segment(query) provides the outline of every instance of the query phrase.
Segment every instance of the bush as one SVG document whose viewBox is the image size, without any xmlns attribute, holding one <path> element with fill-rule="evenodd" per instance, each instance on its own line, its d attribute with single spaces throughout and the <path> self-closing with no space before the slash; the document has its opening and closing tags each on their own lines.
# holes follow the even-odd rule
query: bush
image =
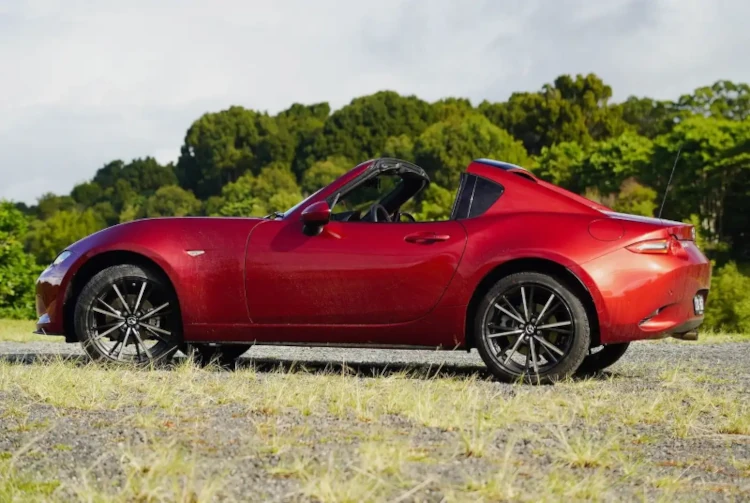
<svg viewBox="0 0 750 503">
<path fill-rule="evenodd" d="M 705 320 L 705 327 L 714 329 L 735 332 L 750 332 L 750 276 L 743 275 L 734 262 L 730 262 L 715 272 L 711 282 L 711 290 L 707 304 L 707 308 Z"/>
<path fill-rule="evenodd" d="M 24 215 L 8 202 L 0 202 L 0 318 L 33 319 L 35 312 L 34 289 L 34 283 L 41 270 L 32 256 L 23 251 L 23 242 L 27 229 L 27 223 Z"/>
</svg>

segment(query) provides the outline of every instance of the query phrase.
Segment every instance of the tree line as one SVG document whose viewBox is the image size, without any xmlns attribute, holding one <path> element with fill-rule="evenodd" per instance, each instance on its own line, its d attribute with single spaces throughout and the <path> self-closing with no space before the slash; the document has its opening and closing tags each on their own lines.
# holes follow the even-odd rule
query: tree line
<svg viewBox="0 0 750 503">
<path fill-rule="evenodd" d="M 681 155 L 665 202 L 664 217 L 693 223 L 699 232 L 699 245 L 716 264 L 706 323 L 716 328 L 750 331 L 750 277 L 745 275 L 750 254 L 750 85 L 722 80 L 671 101 L 632 96 L 620 103 L 612 102 L 612 88 L 595 75 L 561 76 L 537 91 L 513 93 L 507 101 L 474 103 L 462 98 L 447 98 L 432 102 L 386 90 L 357 98 L 334 112 L 327 103 L 297 104 L 275 115 L 238 106 L 202 115 L 188 128 L 177 162 L 164 165 L 150 157 L 106 163 L 89 181 L 75 186 L 69 194 L 43 194 L 33 206 L 4 201 L 0 207 L 0 316 L 24 317 L 33 315 L 32 285 L 36 274 L 70 243 L 102 228 L 139 218 L 196 215 L 225 216 L 257 216 L 284 210 L 365 159 L 388 155 L 412 161 L 423 167 L 434 182 L 410 209 L 421 219 L 447 218 L 461 172 L 473 158 L 489 157 L 528 167 L 538 176 L 619 211 L 651 216 L 658 210 L 678 151 Z"/>
</svg>

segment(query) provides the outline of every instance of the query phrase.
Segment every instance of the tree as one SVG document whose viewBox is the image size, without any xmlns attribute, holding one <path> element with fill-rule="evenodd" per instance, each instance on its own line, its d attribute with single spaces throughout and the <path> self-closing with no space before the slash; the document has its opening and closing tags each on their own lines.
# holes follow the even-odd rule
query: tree
<svg viewBox="0 0 750 503">
<path fill-rule="evenodd" d="M 52 193 L 46 193 L 38 199 L 38 202 L 36 206 L 36 214 L 39 219 L 45 220 L 60 211 L 74 210 L 77 206 L 76 202 L 71 196 L 59 196 Z"/>
<path fill-rule="evenodd" d="M 622 183 L 627 179 L 633 177 L 639 177 L 645 173 L 650 166 L 653 152 L 653 146 L 650 140 L 631 132 L 627 132 L 615 138 L 592 144 L 591 148 L 580 165 L 577 180 L 574 180 L 573 186 L 578 190 L 582 190 L 588 187 L 594 187 L 601 192 L 610 193 L 617 191 Z"/>
<path fill-rule="evenodd" d="M 259 175 L 255 176 L 251 173 L 246 173 L 235 182 L 228 184 L 222 189 L 221 202 L 212 200 L 213 211 L 224 216 L 261 216 L 274 211 L 282 211 L 291 207 L 302 199 L 302 195 L 293 175 L 289 169 L 277 164 L 264 168 Z"/>
<path fill-rule="evenodd" d="M 193 191 L 198 197 L 205 198 L 219 193 L 224 184 L 235 181 L 247 171 L 258 170 L 262 164 L 260 157 L 261 141 L 278 133 L 278 127 L 274 120 L 266 114 L 235 106 L 220 112 L 206 114 L 193 123 L 187 133 L 176 168 L 180 184 L 183 188 Z M 263 152 L 268 152 L 270 146 L 266 145 Z"/>
<path fill-rule="evenodd" d="M 412 138 L 405 134 L 389 137 L 386 142 L 381 155 L 384 157 L 391 157 L 409 161 L 413 161 L 414 157 L 414 142 Z"/>
<path fill-rule="evenodd" d="M 682 114 L 677 110 L 672 102 L 655 100 L 650 98 L 639 98 L 631 95 L 625 102 L 621 104 L 623 120 L 632 126 L 638 134 L 646 137 L 652 139 L 659 135 L 667 133 L 672 129 L 679 119 Z"/>
<path fill-rule="evenodd" d="M 554 83 L 545 85 L 540 92 L 513 93 L 507 103 L 480 103 L 479 110 L 494 124 L 508 131 L 522 142 L 530 154 L 538 155 L 544 146 L 548 147 L 561 142 L 575 142 L 585 146 L 592 142 L 606 139 L 622 133 L 627 127 L 621 116 L 622 112 L 621 108 L 607 105 L 612 95 L 612 89 L 593 73 L 586 76 L 578 75 L 574 78 L 564 74 L 556 79 Z"/>
<path fill-rule="evenodd" d="M 43 221 L 34 221 L 28 236 L 28 244 L 29 250 L 37 259 L 41 263 L 50 263 L 62 251 L 71 244 L 107 226 L 102 218 L 91 210 L 82 211 L 74 209 L 59 211 Z"/>
<path fill-rule="evenodd" d="M 455 193 L 448 190 L 432 182 L 420 197 L 417 210 L 414 215 L 417 221 L 432 221 L 449 220 Z"/>
<path fill-rule="evenodd" d="M 96 182 L 85 182 L 74 187 L 71 192 L 71 197 L 79 204 L 85 207 L 89 207 L 92 206 L 103 197 L 104 192 L 101 186 Z"/>
<path fill-rule="evenodd" d="M 351 159 L 364 159 L 376 157 L 383 149 L 388 138 L 394 136 L 405 135 L 415 137 L 422 133 L 433 121 L 434 110 L 431 104 L 414 96 L 402 96 L 392 91 L 382 91 L 372 95 L 355 98 L 351 103 L 332 114 L 325 123 L 322 130 L 305 150 L 302 161 L 305 167 L 312 165 L 316 161 L 336 155 Z"/>
<path fill-rule="evenodd" d="M 142 211 L 142 215 L 148 218 L 160 217 L 196 215 L 200 213 L 201 207 L 201 202 L 196 198 L 192 192 L 187 191 L 176 185 L 172 185 L 159 188 L 153 196 L 149 197 L 146 202 Z"/>
<path fill-rule="evenodd" d="M 535 158 L 535 162 L 532 169 L 535 175 L 549 182 L 563 187 L 572 190 L 579 186 L 578 179 L 581 168 L 586 157 L 586 152 L 578 143 L 572 142 L 562 142 L 549 147 L 543 147 L 540 155 Z"/>
<path fill-rule="evenodd" d="M 342 157 L 334 156 L 322 161 L 317 162 L 304 172 L 301 186 L 303 191 L 308 194 L 313 193 L 319 189 L 326 186 L 352 168 L 352 162 Z"/>
<path fill-rule="evenodd" d="M 615 211 L 637 215 L 650 216 L 654 216 L 654 212 L 657 207 L 657 192 L 651 188 L 642 185 L 632 178 L 624 180 L 616 197 L 612 206 Z"/>
<path fill-rule="evenodd" d="M 33 318 L 35 311 L 34 284 L 42 268 L 38 266 L 32 256 L 24 252 L 23 241 L 27 231 L 27 222 L 25 216 L 19 211 L 10 202 L 0 201 L 0 318 Z"/>
<path fill-rule="evenodd" d="M 439 185 L 450 190 L 457 187 L 460 174 L 474 158 L 487 157 L 521 165 L 526 164 L 528 160 L 526 151 L 521 143 L 513 138 L 508 132 L 495 126 L 485 116 L 473 114 L 462 117 L 458 116 L 432 125 L 415 141 L 414 152 L 417 164 L 423 167 L 434 181 Z"/>
<path fill-rule="evenodd" d="M 693 94 L 681 96 L 676 105 L 676 109 L 708 117 L 722 118 L 741 121 L 750 117 L 750 85 L 742 83 L 738 84 L 727 80 L 719 80 L 711 86 L 701 87 L 695 90 Z"/>
<path fill-rule="evenodd" d="M 679 148 L 681 153 L 666 204 L 668 215 L 674 219 L 684 219 L 695 213 L 701 216 L 701 226 L 709 242 L 716 243 L 725 239 L 724 230 L 725 206 L 730 190 L 740 190 L 734 183 L 739 180 L 746 180 L 750 169 L 750 121 L 737 121 L 707 117 L 698 115 L 689 118 L 677 125 L 670 133 L 657 138 L 652 159 L 653 165 L 644 181 L 663 194 Z M 744 207 L 747 212 L 750 208 L 745 202 Z"/>
</svg>

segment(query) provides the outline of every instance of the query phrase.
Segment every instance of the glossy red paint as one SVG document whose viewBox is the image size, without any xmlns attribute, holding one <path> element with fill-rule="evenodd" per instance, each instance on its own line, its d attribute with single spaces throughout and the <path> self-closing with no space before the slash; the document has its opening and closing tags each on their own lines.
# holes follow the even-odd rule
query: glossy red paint
<svg viewBox="0 0 750 503">
<path fill-rule="evenodd" d="M 651 338 L 694 329 L 703 319 L 693 313 L 693 297 L 697 294 L 707 295 L 710 281 L 710 264 L 690 239 L 692 227 L 681 223 L 617 214 L 605 207 L 535 178 L 525 170 L 475 160 L 466 171 L 504 186 L 503 195 L 480 216 L 439 222 L 393 223 L 331 221 L 328 200 L 367 174 L 373 162 L 368 160 L 276 219 L 230 218 L 183 218 L 142 220 L 116 226 L 90 236 L 67 248 L 73 254 L 60 264 L 47 268 L 37 283 L 38 328 L 52 334 L 65 333 L 77 290 L 100 265 L 136 257 L 150 261 L 168 276 L 180 301 L 185 341 L 337 344 L 441 347 L 451 349 L 471 344 L 466 329 L 473 298 L 480 292 L 486 278 L 497 272 L 537 267 L 554 268 L 583 293 L 597 319 L 602 344 Z M 661 255 L 638 253 L 627 247 L 645 240 L 671 238 L 673 253 Z"/>
</svg>

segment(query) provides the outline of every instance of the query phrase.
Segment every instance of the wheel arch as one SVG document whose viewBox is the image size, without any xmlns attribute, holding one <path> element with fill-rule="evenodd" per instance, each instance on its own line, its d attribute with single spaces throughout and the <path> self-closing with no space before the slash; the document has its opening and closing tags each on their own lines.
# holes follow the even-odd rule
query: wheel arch
<svg viewBox="0 0 750 503">
<path fill-rule="evenodd" d="M 511 259 L 497 266 L 484 276 L 475 289 L 467 307 L 465 323 L 465 346 L 467 350 L 476 347 L 475 335 L 473 330 L 474 318 L 482 298 L 493 285 L 502 278 L 511 274 L 521 272 L 535 272 L 548 274 L 562 281 L 578 295 L 582 302 L 591 321 L 591 330 L 592 346 L 598 346 L 600 337 L 599 319 L 595 303 L 592 294 L 580 278 L 567 267 L 550 259 L 534 257 Z"/>
<path fill-rule="evenodd" d="M 146 268 L 162 276 L 170 287 L 177 299 L 179 308 L 179 297 L 174 283 L 165 269 L 153 259 L 143 254 L 128 250 L 108 250 L 92 256 L 81 265 L 70 281 L 66 289 L 63 307 L 63 325 L 66 342 L 79 342 L 75 331 L 74 320 L 75 300 L 90 279 L 103 270 L 112 266 L 124 264 L 130 264 Z"/>
</svg>

